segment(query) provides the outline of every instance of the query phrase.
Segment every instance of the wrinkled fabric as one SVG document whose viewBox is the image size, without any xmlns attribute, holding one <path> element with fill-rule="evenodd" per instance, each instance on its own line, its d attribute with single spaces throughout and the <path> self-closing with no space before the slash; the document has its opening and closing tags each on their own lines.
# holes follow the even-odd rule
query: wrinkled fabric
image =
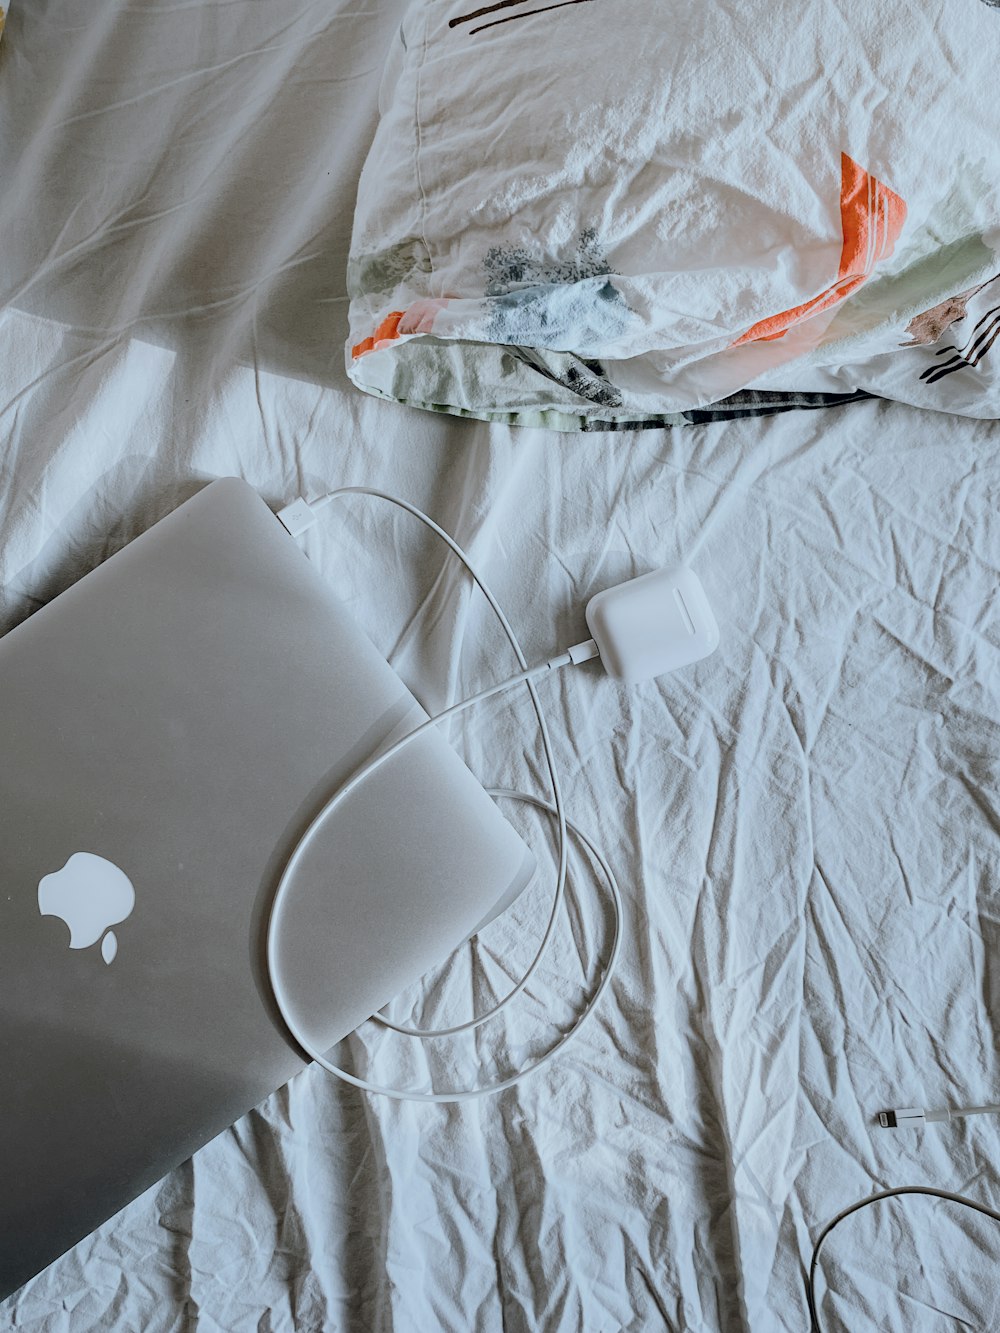
<svg viewBox="0 0 1000 1333">
<path fill-rule="evenodd" d="M 908 0 L 740 1 L 691 5 L 685 0 L 588 0 L 559 4 L 413 0 L 390 51 L 381 86 L 382 117 L 361 180 L 351 251 L 348 373 L 358 386 L 376 395 L 451 414 L 568 430 L 669 425 L 748 386 L 780 392 L 873 392 L 892 399 L 985 418 L 1000 417 L 996 359 L 989 354 L 1000 323 L 1000 115 L 992 92 L 1000 14 L 981 0 Z"/>
<path fill-rule="evenodd" d="M 402 16 L 379 4 L 154 3 L 38 0 L 13 7 L 0 61 L 0 629 L 12 627 L 218 474 L 245 476 L 271 504 L 349 484 L 376 485 L 423 507 L 470 551 L 535 661 L 586 637 L 583 606 L 601 587 L 683 559 L 701 576 L 722 627 L 719 651 L 692 669 L 626 689 L 589 664 L 540 684 L 570 815 L 608 856 L 627 909 L 620 968 L 591 1024 L 557 1061 L 501 1096 L 455 1107 L 372 1099 L 307 1070 L 0 1306 L 0 1327 L 43 1333 L 221 1333 L 649 1330 L 799 1332 L 807 1326 L 802 1266 L 823 1223 L 854 1199 L 892 1184 L 925 1183 L 998 1202 L 996 1124 L 986 1119 L 912 1133 L 877 1129 L 879 1108 L 997 1101 L 1000 641 L 997 426 L 878 401 L 637 434 L 567 436 L 415 413 L 357 392 L 342 372 L 347 256 L 356 183 L 375 125 L 383 55 Z M 492 617 L 422 529 L 372 500 L 354 499 L 303 537 L 303 547 L 429 709 L 516 670 Z M 874 1208 L 844 1223 L 826 1243 L 826 1328 L 903 1333 L 1000 1326 L 999 1237 L 986 1220 L 919 1199 Z M 420 1045 L 367 1026 L 338 1052 L 352 1068 L 401 1085 L 471 1086 L 514 1071 L 550 1048 L 594 989 L 611 943 L 606 893 L 574 844 L 567 907 L 530 993 L 477 1039 Z M 393 1010 L 399 1019 L 448 1024 L 508 989 L 542 937 L 555 854 L 546 822 L 512 804 L 503 808 L 533 843 L 544 873 L 521 903 Z M 546 794 L 544 762 L 526 697 L 487 704 L 449 733 L 485 783 Z"/>
</svg>

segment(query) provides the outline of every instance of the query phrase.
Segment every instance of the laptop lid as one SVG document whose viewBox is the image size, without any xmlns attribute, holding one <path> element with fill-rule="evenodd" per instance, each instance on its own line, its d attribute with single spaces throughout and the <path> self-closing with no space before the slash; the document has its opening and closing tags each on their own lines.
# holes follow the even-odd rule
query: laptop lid
<svg viewBox="0 0 1000 1333">
<path fill-rule="evenodd" d="M 268 508 L 244 482 L 217 480 L 0 640 L 0 1281 L 0 1297 L 7 1295 L 294 1075 L 306 1063 L 276 1014 L 264 967 L 264 932 L 277 879 L 298 838 L 335 788 L 377 750 L 417 724 L 425 714 Z M 318 1048 L 331 1046 L 464 941 L 498 902 L 510 900 L 532 878 L 534 859 L 448 743 L 433 729 L 362 785 L 324 829 L 293 883 L 281 948 L 295 1008 Z"/>
</svg>

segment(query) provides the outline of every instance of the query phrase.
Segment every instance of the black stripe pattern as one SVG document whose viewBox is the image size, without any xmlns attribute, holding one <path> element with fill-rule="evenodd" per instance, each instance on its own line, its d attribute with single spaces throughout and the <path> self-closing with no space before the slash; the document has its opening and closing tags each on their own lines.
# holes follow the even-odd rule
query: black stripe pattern
<svg viewBox="0 0 1000 1333">
<path fill-rule="evenodd" d="M 961 352 L 953 343 L 943 347 L 936 353 L 937 357 L 951 355 L 948 360 L 929 367 L 921 373 L 920 380 L 928 384 L 932 384 L 961 369 L 976 367 L 990 351 L 1000 331 L 1000 304 L 988 311 L 974 326 L 967 346 Z"/>
</svg>

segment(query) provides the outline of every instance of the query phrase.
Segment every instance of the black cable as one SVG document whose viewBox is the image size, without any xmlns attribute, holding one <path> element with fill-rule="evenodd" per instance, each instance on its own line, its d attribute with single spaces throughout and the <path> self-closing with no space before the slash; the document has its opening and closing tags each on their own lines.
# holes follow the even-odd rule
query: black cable
<svg viewBox="0 0 1000 1333">
<path fill-rule="evenodd" d="M 905 1195 L 927 1195 L 968 1207 L 999 1223 L 1000 1214 L 979 1202 L 960 1195 L 928 1187 L 906 1186 L 877 1193 L 852 1205 L 833 1218 L 822 1230 L 813 1249 L 806 1286 L 812 1333 L 823 1333 L 815 1300 L 814 1281 L 821 1247 L 832 1230 L 849 1216 L 864 1208 L 889 1198 Z"/>
</svg>

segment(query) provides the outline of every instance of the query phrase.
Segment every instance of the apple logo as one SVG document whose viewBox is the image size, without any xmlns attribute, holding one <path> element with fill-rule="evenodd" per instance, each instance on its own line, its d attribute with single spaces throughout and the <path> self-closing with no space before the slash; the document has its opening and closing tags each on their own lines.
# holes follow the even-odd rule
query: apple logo
<svg viewBox="0 0 1000 1333">
<path fill-rule="evenodd" d="M 135 893 L 132 883 L 120 868 L 108 860 L 88 852 L 73 853 L 61 869 L 42 878 L 38 886 L 38 903 L 40 915 L 58 917 L 70 928 L 70 949 L 86 949 L 104 935 L 100 953 L 109 966 L 117 954 L 118 943 L 114 932 L 108 928 L 126 919 L 135 905 Z"/>
</svg>

